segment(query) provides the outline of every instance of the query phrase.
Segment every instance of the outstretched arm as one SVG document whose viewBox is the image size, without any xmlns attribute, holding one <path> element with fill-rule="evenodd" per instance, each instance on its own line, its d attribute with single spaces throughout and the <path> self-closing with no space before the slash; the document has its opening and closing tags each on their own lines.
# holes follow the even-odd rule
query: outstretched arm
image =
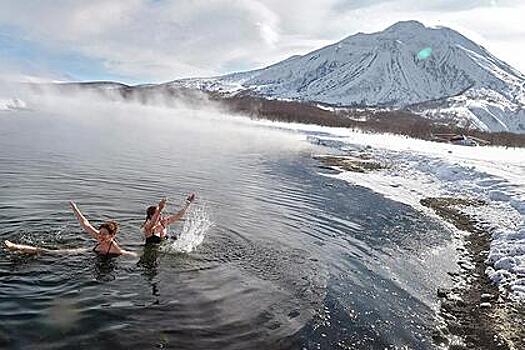
<svg viewBox="0 0 525 350">
<path fill-rule="evenodd" d="M 69 203 L 82 228 L 94 238 L 96 238 L 99 233 L 99 231 L 93 227 L 80 211 L 76 205 L 73 201 L 70 201 Z"/>
<path fill-rule="evenodd" d="M 127 256 L 137 257 L 138 256 L 135 252 L 122 249 L 121 250 L 121 254 Z"/>
<path fill-rule="evenodd" d="M 49 249 L 26 245 L 18 244 L 13 243 L 5 239 L 4 244 L 8 250 L 22 252 L 22 253 L 35 255 L 40 254 L 79 254 L 84 253 L 89 250 L 85 248 L 69 249 Z"/>
<path fill-rule="evenodd" d="M 167 217 L 165 221 L 165 225 L 168 225 L 173 223 L 181 219 L 184 215 L 190 205 L 194 200 L 195 198 L 195 194 L 190 194 L 186 199 L 185 205 L 181 210 L 174 214 Z"/>
</svg>

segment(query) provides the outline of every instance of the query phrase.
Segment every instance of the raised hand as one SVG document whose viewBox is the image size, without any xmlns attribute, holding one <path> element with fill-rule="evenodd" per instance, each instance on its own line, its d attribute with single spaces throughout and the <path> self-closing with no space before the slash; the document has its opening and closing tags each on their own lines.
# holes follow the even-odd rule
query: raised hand
<svg viewBox="0 0 525 350">
<path fill-rule="evenodd" d="M 164 198 L 160 200 L 159 204 L 158 208 L 159 206 L 159 211 L 163 210 L 165 208 L 167 199 L 165 198 Z"/>
<path fill-rule="evenodd" d="M 188 209 L 190 204 L 194 201 L 196 197 L 195 193 L 192 193 L 187 196 L 185 205 L 176 213 L 167 217 L 165 222 L 167 226 L 168 225 L 172 224 L 177 221 L 180 220 Z"/>
<path fill-rule="evenodd" d="M 189 201 L 187 202 L 192 203 L 195 199 L 196 196 L 195 193 L 191 193 L 191 195 L 190 193 L 186 199 L 186 201 Z"/>
<path fill-rule="evenodd" d="M 95 229 L 81 212 L 73 201 L 69 201 L 69 203 L 76 217 L 80 224 L 86 232 L 93 236 L 96 239 L 99 233 L 98 230 Z"/>
</svg>

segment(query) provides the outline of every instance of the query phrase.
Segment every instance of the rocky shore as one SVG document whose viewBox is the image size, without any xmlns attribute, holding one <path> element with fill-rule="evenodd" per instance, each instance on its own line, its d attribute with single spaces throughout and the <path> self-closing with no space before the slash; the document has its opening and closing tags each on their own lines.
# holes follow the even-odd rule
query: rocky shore
<svg viewBox="0 0 525 350">
<path fill-rule="evenodd" d="M 447 328 L 435 332 L 434 337 L 435 341 L 449 346 L 449 349 L 525 349 L 525 310 L 520 306 L 507 299 L 489 279 L 485 272 L 487 267 L 486 260 L 490 244 L 490 235 L 480 222 L 461 211 L 461 207 L 485 205 L 484 201 L 461 198 L 440 197 L 442 198 L 428 198 L 421 200 L 421 204 L 432 209 L 441 217 L 461 230 L 470 233 L 464 236 L 465 244 L 465 249 L 460 249 L 460 258 L 458 262 L 463 273 L 452 277 L 457 282 L 461 279 L 466 282 L 466 286 L 456 282 L 456 287 L 447 290 L 441 289 L 436 292 L 441 301 L 440 316 L 444 318 Z"/>
<path fill-rule="evenodd" d="M 525 349 L 525 307 L 509 299 L 488 277 L 486 273 L 487 265 L 486 261 L 490 247 L 491 237 L 489 226 L 468 214 L 465 209 L 487 205 L 483 200 L 457 197 L 431 197 L 420 200 L 420 204 L 431 209 L 440 217 L 466 234 L 460 235 L 463 244 L 457 248 L 458 254 L 458 263 L 461 272 L 448 272 L 455 284 L 452 288 L 436 290 L 436 296 L 440 301 L 439 317 L 444 321 L 444 326 L 438 326 L 433 335 L 435 345 L 453 350 L 482 349 L 511 350 Z M 313 157 L 321 163 L 320 168 L 328 168 L 333 170 L 366 173 L 388 169 L 388 165 L 382 164 L 366 153 L 355 153 L 351 155 L 325 155 Z"/>
</svg>

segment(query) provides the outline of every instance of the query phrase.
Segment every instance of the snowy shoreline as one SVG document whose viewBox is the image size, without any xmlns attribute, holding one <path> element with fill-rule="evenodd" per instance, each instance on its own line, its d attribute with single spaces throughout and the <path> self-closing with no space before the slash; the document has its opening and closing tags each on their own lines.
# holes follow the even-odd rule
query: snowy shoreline
<svg viewBox="0 0 525 350">
<path fill-rule="evenodd" d="M 344 153 L 361 152 L 366 153 L 376 161 L 386 165 L 386 169 L 365 173 L 347 171 L 336 175 L 326 175 L 368 188 L 391 199 L 411 206 L 417 209 L 425 210 L 419 201 L 428 197 L 455 197 L 459 196 L 486 201 L 486 206 L 464 208 L 469 215 L 483 223 L 492 236 L 488 258 L 486 262 L 489 266 L 486 272 L 492 281 L 513 300 L 525 301 L 525 149 L 506 149 L 502 147 L 469 147 L 423 141 L 392 135 L 367 134 L 347 131 L 347 135 L 317 136 L 309 136 L 310 141 L 334 148 Z"/>
<path fill-rule="evenodd" d="M 434 215 L 455 227 L 459 235 L 457 263 L 463 271 L 459 278 L 453 277 L 454 287 L 436 290 L 440 303 L 439 319 L 446 324 L 445 328 L 438 327 L 433 334 L 434 341 L 441 346 L 456 345 L 460 348 L 515 349 L 524 347 L 525 333 L 522 322 L 525 309 L 525 150 L 496 147 L 470 147 L 416 140 L 404 137 L 337 130 L 335 135 L 328 130 L 313 132 L 311 128 L 308 141 L 328 148 L 329 155 L 313 157 L 326 166 L 336 169 L 341 173 L 320 174 L 367 188 L 392 200 L 406 204 L 429 215 Z"/>
</svg>

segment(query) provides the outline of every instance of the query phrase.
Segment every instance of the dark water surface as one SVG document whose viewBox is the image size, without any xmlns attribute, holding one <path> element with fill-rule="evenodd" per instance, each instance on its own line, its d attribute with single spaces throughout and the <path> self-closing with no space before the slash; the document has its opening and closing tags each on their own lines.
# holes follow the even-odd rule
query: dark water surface
<svg viewBox="0 0 525 350">
<path fill-rule="evenodd" d="M 226 120 L 181 122 L 196 117 L 179 112 L 169 122 L 162 117 L 132 121 L 110 115 L 95 121 L 78 121 L 73 110 L 60 116 L 45 116 L 35 112 L 0 115 L 0 238 L 48 247 L 93 247 L 93 242 L 80 229 L 66 203 L 73 198 L 95 225 L 110 217 L 121 222 L 120 244 L 143 255 L 139 258 L 103 258 L 90 253 L 73 256 L 25 256 L 0 250 L 0 347 L 16 349 L 142 349 L 159 348 L 184 349 L 338 349 L 432 348 L 431 333 L 434 328 L 435 289 L 447 281 L 443 277 L 452 260 L 451 233 L 438 223 L 408 207 L 386 199 L 367 190 L 321 176 L 310 153 L 326 152 L 291 135 L 244 125 L 232 125 Z M 199 198 L 195 208 L 205 211 L 214 223 L 199 246 L 189 253 L 143 251 L 140 227 L 145 207 L 165 195 L 172 199 L 169 209 L 173 210 L 189 191 L 197 191 Z M 177 233 L 181 223 L 170 230 Z"/>
</svg>

